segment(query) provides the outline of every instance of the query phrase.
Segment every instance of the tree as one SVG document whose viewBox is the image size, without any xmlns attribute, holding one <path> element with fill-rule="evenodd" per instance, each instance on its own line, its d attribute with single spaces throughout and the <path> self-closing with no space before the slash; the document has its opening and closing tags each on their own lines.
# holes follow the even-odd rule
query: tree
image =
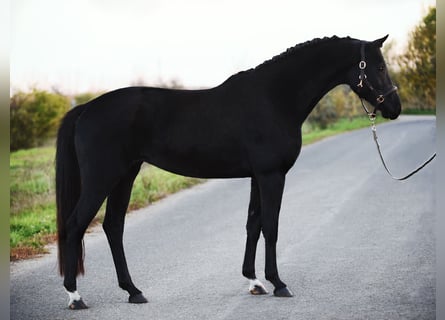
<svg viewBox="0 0 445 320">
<path fill-rule="evenodd" d="M 354 92 L 346 85 L 340 85 L 329 92 L 319 101 L 317 105 L 308 117 L 307 121 L 313 126 L 321 129 L 325 129 L 330 125 L 336 122 L 340 118 L 347 118 L 351 119 L 356 116 L 365 114 L 360 106 L 360 101 Z"/>
<path fill-rule="evenodd" d="M 308 122 L 317 127 L 321 129 L 327 129 L 328 125 L 333 123 L 338 120 L 339 116 L 336 109 L 335 98 L 335 94 L 332 92 L 330 92 L 320 100 L 317 105 L 310 114 L 308 118 Z"/>
<path fill-rule="evenodd" d="M 403 54 L 398 57 L 397 62 L 400 70 L 396 76 L 396 80 L 400 86 L 400 93 L 402 97 L 408 104 L 417 109 L 435 109 L 436 102 L 435 98 L 436 94 L 436 7 L 431 7 L 428 12 L 419 24 L 411 32 L 406 50 Z"/>
<path fill-rule="evenodd" d="M 30 93 L 17 92 L 10 100 L 10 150 L 14 150 L 38 146 L 44 143 L 48 138 L 55 137 L 59 123 L 64 114 L 70 109 L 70 103 L 69 99 L 63 96 L 43 91 L 34 90 Z"/>
<path fill-rule="evenodd" d="M 76 95 L 74 98 L 75 103 L 76 107 L 78 105 L 84 104 L 89 101 L 101 95 L 103 93 L 101 92 L 96 92 L 98 93 L 92 92 L 84 92 L 86 93 L 81 93 Z"/>
</svg>

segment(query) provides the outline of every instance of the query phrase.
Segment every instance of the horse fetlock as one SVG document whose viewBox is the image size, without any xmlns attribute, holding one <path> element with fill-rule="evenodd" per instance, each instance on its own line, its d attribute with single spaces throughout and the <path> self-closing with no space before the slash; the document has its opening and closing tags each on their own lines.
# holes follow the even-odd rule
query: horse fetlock
<svg viewBox="0 0 445 320">
<path fill-rule="evenodd" d="M 64 283 L 63 283 L 65 291 L 69 294 L 71 293 L 74 294 L 74 292 L 77 292 L 77 285 L 74 277 L 74 281 L 70 280 L 68 276 L 65 276 Z"/>
<path fill-rule="evenodd" d="M 265 276 L 266 280 L 267 280 L 273 283 L 279 281 L 281 282 L 279 277 L 278 274 L 279 273 L 274 273 L 270 274 L 266 272 Z"/>
<path fill-rule="evenodd" d="M 242 274 L 243 276 L 250 280 L 255 279 L 256 279 L 256 274 L 254 269 L 249 269 L 251 268 L 247 269 L 248 268 L 244 269 L 243 267 Z"/>
<path fill-rule="evenodd" d="M 278 275 L 278 274 L 267 275 L 266 273 L 266 280 L 267 280 L 273 284 L 275 288 L 275 290 L 279 290 L 286 287 L 286 284 L 282 282 Z"/>
<path fill-rule="evenodd" d="M 135 287 L 133 283 L 123 282 L 119 282 L 119 287 L 124 290 L 128 292 L 131 295 L 129 296 L 134 296 L 142 293 L 142 291 L 141 291 Z"/>
</svg>

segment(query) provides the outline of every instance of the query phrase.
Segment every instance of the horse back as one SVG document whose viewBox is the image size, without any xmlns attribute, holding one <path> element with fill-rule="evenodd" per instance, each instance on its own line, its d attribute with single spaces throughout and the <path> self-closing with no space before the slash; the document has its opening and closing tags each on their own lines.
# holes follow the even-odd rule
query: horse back
<svg viewBox="0 0 445 320">
<path fill-rule="evenodd" d="M 120 89 L 106 94 L 90 102 L 77 123 L 77 139 L 80 153 L 90 158 L 94 154 L 118 159 L 129 165 L 133 162 L 142 160 L 172 172 L 184 175 L 207 178 L 244 177 L 251 176 L 254 169 L 252 161 L 256 163 L 260 162 L 283 161 L 281 153 L 292 154 L 289 150 L 279 150 L 295 144 L 295 137 L 290 141 L 276 122 L 270 121 L 273 116 L 263 104 L 267 104 L 266 99 L 258 95 L 250 96 L 249 90 L 240 91 L 229 86 L 222 86 L 207 90 L 176 90 L 146 87 L 132 87 Z M 289 159 L 292 164 L 295 159 Z"/>
</svg>

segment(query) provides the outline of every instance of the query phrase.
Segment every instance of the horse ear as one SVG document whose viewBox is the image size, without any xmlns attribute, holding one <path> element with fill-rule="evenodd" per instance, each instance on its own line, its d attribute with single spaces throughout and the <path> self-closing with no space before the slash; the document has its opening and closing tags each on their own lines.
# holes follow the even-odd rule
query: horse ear
<svg viewBox="0 0 445 320">
<path fill-rule="evenodd" d="M 375 40 L 373 43 L 375 45 L 379 47 L 380 49 L 383 45 L 383 44 L 387 38 L 388 38 L 389 34 L 384 37 L 380 39 Z"/>
</svg>

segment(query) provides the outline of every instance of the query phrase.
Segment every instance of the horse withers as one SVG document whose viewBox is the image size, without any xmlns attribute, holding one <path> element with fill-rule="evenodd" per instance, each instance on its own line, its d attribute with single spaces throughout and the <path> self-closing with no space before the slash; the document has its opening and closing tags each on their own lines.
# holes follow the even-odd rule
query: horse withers
<svg viewBox="0 0 445 320">
<path fill-rule="evenodd" d="M 391 81 L 380 49 L 388 36 L 371 42 L 337 37 L 312 40 L 298 45 L 252 69 L 233 75 L 219 86 L 205 90 L 178 90 L 147 87 L 128 87 L 109 92 L 83 105 L 78 106 L 67 113 L 58 132 L 56 162 L 56 186 L 59 264 L 60 274 L 64 276 L 64 286 L 69 295 L 69 308 L 74 309 L 87 308 L 77 291 L 76 276 L 84 272 L 83 259 L 83 235 L 102 203 L 107 199 L 103 228 L 109 241 L 120 287 L 129 292 L 129 303 L 144 303 L 148 301 L 130 278 L 122 241 L 125 216 L 133 183 L 142 163 L 146 162 L 181 175 L 204 178 L 251 178 L 251 189 L 247 223 L 247 238 L 242 273 L 250 282 L 249 291 L 253 294 L 267 294 L 263 284 L 256 278 L 255 261 L 257 242 L 261 233 L 265 239 L 265 277 L 274 285 L 274 296 L 289 297 L 293 294 L 279 277 L 276 259 L 276 245 L 278 233 L 278 221 L 286 174 L 298 157 L 301 147 L 301 126 L 318 101 L 330 90 L 340 84 L 348 84 L 357 95 L 367 101 L 386 118 L 396 119 L 401 111 L 400 99 Z"/>
</svg>

